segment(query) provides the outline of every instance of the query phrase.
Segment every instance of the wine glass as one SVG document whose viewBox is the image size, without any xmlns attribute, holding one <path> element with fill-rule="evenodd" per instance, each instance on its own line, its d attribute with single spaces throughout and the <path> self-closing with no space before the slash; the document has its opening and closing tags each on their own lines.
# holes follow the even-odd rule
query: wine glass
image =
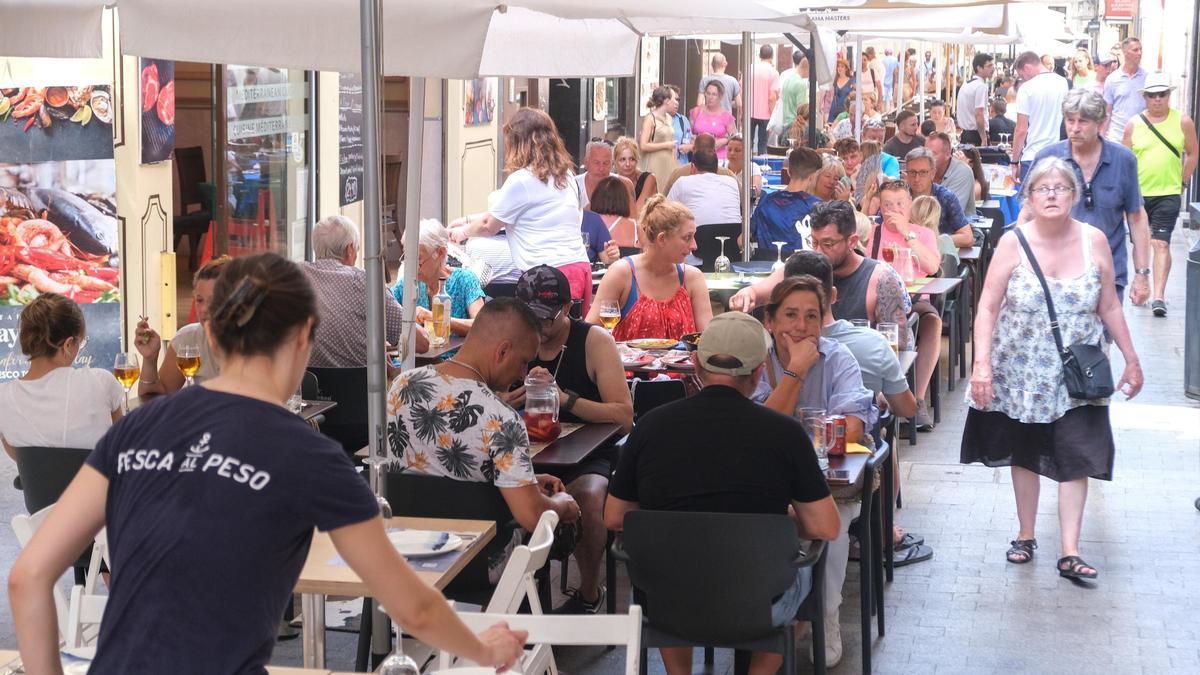
<svg viewBox="0 0 1200 675">
<path fill-rule="evenodd" d="M 786 242 L 776 241 L 772 242 L 777 248 L 777 261 L 772 266 L 772 271 L 782 269 L 785 265 L 782 259 L 782 249 Z"/>
<path fill-rule="evenodd" d="M 201 365 L 201 359 L 199 348 L 193 345 L 180 346 L 176 354 L 176 363 L 179 370 L 185 377 L 186 382 L 184 386 L 190 386 L 194 385 L 194 377 L 198 371 Z"/>
<path fill-rule="evenodd" d="M 600 319 L 603 326 L 611 333 L 619 323 L 621 319 L 621 314 L 619 304 L 614 300 L 604 300 L 599 302 L 598 309 Z"/>
<path fill-rule="evenodd" d="M 115 358 L 113 369 L 114 375 L 124 389 L 124 399 L 123 412 L 127 414 L 129 410 L 128 401 L 128 394 L 132 386 L 140 377 L 140 368 L 137 353 L 118 353 Z"/>
<path fill-rule="evenodd" d="M 715 237 L 720 243 L 720 255 L 714 260 L 714 273 L 719 275 L 731 272 L 731 260 L 724 254 L 725 242 L 731 237 L 727 236 L 719 236 Z"/>
<path fill-rule="evenodd" d="M 375 672 L 379 675 L 419 675 L 420 671 L 414 659 L 404 653 L 402 644 L 403 638 L 403 631 L 399 625 L 396 625 L 396 647 L 384 660 Z M 378 610 L 384 611 L 381 605 Z"/>
</svg>

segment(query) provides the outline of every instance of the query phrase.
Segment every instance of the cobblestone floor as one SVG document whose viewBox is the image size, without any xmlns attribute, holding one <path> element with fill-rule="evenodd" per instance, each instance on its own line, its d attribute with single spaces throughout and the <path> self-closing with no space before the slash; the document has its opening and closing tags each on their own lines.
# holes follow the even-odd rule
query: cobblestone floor
<svg viewBox="0 0 1200 675">
<path fill-rule="evenodd" d="M 1081 544 L 1083 556 L 1100 570 L 1099 582 L 1086 589 L 1058 577 L 1052 565 L 1058 556 L 1055 489 L 1045 480 L 1039 514 L 1039 550 L 1033 563 L 1021 567 L 1004 563 L 1003 554 L 1016 532 L 1015 507 L 1007 471 L 957 464 L 960 434 L 965 416 L 961 386 L 944 396 L 942 422 L 933 433 L 921 434 L 917 447 L 901 446 L 904 505 L 897 518 L 906 529 L 924 535 L 936 551 L 933 560 L 898 570 L 886 592 L 888 634 L 873 644 L 876 673 L 1198 673 L 1200 662 L 1200 515 L 1191 504 L 1200 494 L 1200 404 L 1182 396 L 1185 254 L 1196 232 L 1177 229 L 1173 250 L 1175 265 L 1166 296 L 1172 312 L 1167 319 L 1155 319 L 1146 308 L 1126 308 L 1148 383 L 1135 400 L 1114 402 L 1111 415 L 1118 448 L 1114 482 L 1092 481 Z M 857 566 L 850 565 L 841 620 L 845 657 L 834 672 L 860 672 Z M 557 661 L 564 672 L 603 675 L 622 672 L 624 650 L 560 649 Z M 348 669 L 353 665 L 354 635 L 329 633 L 329 668 Z M 10 528 L 0 526 L 0 569 L 7 573 L 18 550 Z M 279 642 L 272 662 L 281 665 L 299 665 L 300 641 Z M 0 505 L 7 518 L 23 509 L 19 492 L 0 490 Z M 9 612 L 0 612 L 0 646 L 15 645 Z M 714 674 L 732 671 L 732 656 L 718 651 Z M 13 462 L 0 462 L 0 485 L 10 485 L 15 469 Z M 662 673 L 661 661 L 652 652 L 649 669 Z M 626 605 L 627 584 L 621 574 L 620 606 Z M 1124 364 L 1116 354 L 1113 369 L 1119 373 Z M 812 671 L 805 658 L 799 658 L 802 672 Z M 705 670 L 697 652 L 696 671 Z"/>
</svg>

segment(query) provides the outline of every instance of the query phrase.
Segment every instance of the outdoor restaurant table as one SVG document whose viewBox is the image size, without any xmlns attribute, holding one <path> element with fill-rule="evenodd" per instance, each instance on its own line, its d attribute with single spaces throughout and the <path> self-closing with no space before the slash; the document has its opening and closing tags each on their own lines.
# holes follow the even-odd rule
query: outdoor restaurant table
<svg viewBox="0 0 1200 675">
<path fill-rule="evenodd" d="M 538 470 L 567 468 L 577 465 L 620 433 L 620 425 L 613 423 L 585 423 L 568 435 L 562 436 L 540 449 L 533 448 L 532 464 Z"/>
<path fill-rule="evenodd" d="M 969 262 L 977 261 L 979 259 L 982 247 L 978 246 L 971 246 L 973 247 L 958 248 L 958 254 L 960 261 Z"/>
<path fill-rule="evenodd" d="M 294 591 L 302 596 L 303 625 L 302 630 L 304 667 L 309 668 L 323 668 L 325 664 L 325 595 L 360 597 L 368 595 L 368 588 L 347 564 L 329 564 L 339 556 L 328 533 L 318 532 L 314 534 L 307 558 Z M 438 590 L 444 589 L 495 536 L 495 522 L 488 520 L 470 520 L 404 517 L 395 517 L 387 520 L 387 527 L 448 532 L 471 536 L 459 556 L 449 568 L 438 572 L 424 571 L 414 565 L 414 570 L 421 581 Z"/>
<path fill-rule="evenodd" d="M 829 467 L 826 471 L 827 484 L 831 487 L 844 487 L 856 484 L 861 478 L 867 462 L 871 455 L 863 453 L 856 453 L 840 456 L 828 456 Z"/>
<path fill-rule="evenodd" d="M 444 345 L 436 346 L 430 346 L 426 352 L 415 354 L 415 361 L 417 366 L 421 366 L 436 363 L 446 354 L 456 350 L 463 344 L 465 337 L 452 334 Z"/>
<path fill-rule="evenodd" d="M 910 296 L 914 295 L 923 294 L 935 296 L 943 296 L 951 292 L 961 283 L 961 279 L 957 277 L 947 278 L 927 277 L 917 279 L 910 284 L 906 285 L 906 289 Z"/>
<path fill-rule="evenodd" d="M 303 421 L 307 422 L 320 415 L 325 413 L 334 408 L 339 404 L 335 401 L 327 400 L 310 400 L 304 399 L 304 406 L 298 414 Z M 143 396 L 131 397 L 129 400 L 128 410 L 132 411 L 137 408 L 155 398 L 162 396 L 164 394 L 148 394 Z"/>
</svg>

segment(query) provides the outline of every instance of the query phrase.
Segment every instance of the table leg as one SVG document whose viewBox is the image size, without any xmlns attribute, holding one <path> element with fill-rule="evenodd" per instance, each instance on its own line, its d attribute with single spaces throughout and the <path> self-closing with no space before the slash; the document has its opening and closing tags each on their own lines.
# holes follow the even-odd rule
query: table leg
<svg viewBox="0 0 1200 675">
<path fill-rule="evenodd" d="M 302 602 L 303 628 L 302 632 L 303 650 L 303 664 L 305 668 L 325 668 L 325 662 L 325 596 L 321 594 L 303 594 L 301 598 Z"/>
</svg>

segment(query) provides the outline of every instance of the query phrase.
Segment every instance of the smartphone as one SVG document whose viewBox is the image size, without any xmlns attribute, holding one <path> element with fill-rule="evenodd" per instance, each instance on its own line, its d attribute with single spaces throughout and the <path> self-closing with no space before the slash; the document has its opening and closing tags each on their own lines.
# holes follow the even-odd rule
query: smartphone
<svg viewBox="0 0 1200 675">
<path fill-rule="evenodd" d="M 849 480 L 849 471 L 840 469 L 834 469 L 825 471 L 829 479 L 836 479 Z"/>
<path fill-rule="evenodd" d="M 840 180 L 846 187 L 853 188 L 853 183 L 851 179 L 847 176 L 841 176 Z"/>
</svg>

